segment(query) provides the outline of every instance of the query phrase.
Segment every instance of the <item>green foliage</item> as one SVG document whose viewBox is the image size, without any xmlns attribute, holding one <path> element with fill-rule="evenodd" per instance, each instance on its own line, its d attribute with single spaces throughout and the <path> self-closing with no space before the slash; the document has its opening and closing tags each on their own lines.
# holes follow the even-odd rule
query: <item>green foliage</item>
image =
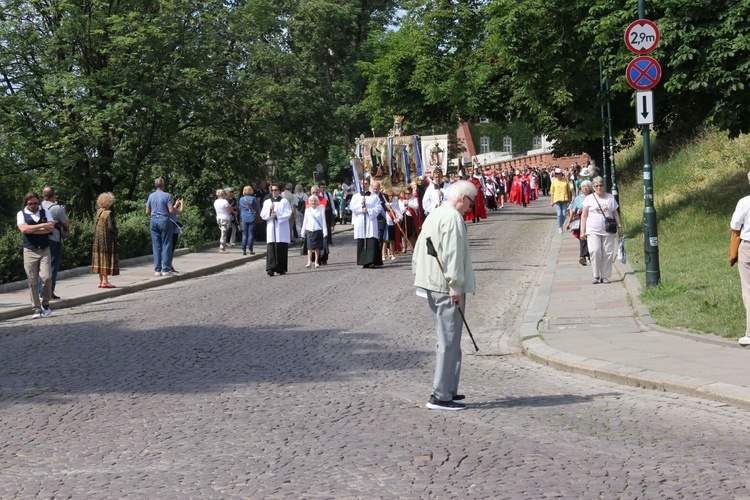
<svg viewBox="0 0 750 500">
<path fill-rule="evenodd" d="M 0 283 L 7 283 L 18 280 L 25 277 L 23 264 L 22 243 L 22 237 L 20 232 L 13 226 L 14 231 L 6 231 L 0 234 Z"/>
<path fill-rule="evenodd" d="M 362 61 L 359 65 L 369 82 L 363 105 L 375 127 L 380 130 L 387 130 L 392 124 L 392 114 L 405 115 L 409 133 L 429 133 L 432 128 L 447 131 L 455 130 L 459 116 L 481 115 L 484 107 L 480 102 L 489 90 L 483 85 L 479 87 L 471 76 L 476 68 L 483 67 L 485 62 L 476 57 L 476 37 L 482 30 L 482 2 L 473 0 L 454 2 L 435 0 L 423 2 L 412 1 L 404 3 L 408 9 L 398 29 L 384 34 L 377 33 L 370 41 L 375 54 L 374 61 Z M 489 78 L 487 71 L 481 71 L 481 76 Z"/>
<path fill-rule="evenodd" d="M 737 338 L 745 329 L 745 317 L 737 270 L 728 265 L 729 223 L 737 201 L 748 194 L 747 174 L 750 164 L 746 152 L 750 144 L 750 136 L 744 135 L 730 140 L 725 133 L 709 132 L 696 137 L 695 141 L 680 148 L 658 153 L 653 160 L 655 207 L 658 219 L 659 255 L 661 283 L 658 287 L 643 287 L 642 301 L 650 308 L 653 317 L 664 326 Z M 642 176 L 628 175 L 620 190 L 621 211 L 628 238 L 627 243 L 629 261 L 643 282 L 645 269 L 642 228 Z M 643 165 L 642 146 L 638 145 L 618 158 L 619 170 L 638 172 Z"/>
<path fill-rule="evenodd" d="M 482 116 L 503 123 L 510 117 L 556 140 L 555 149 L 558 154 L 587 152 L 596 158 L 600 152 L 599 139 L 605 127 L 600 106 L 611 104 L 614 131 L 621 137 L 617 149 L 633 144 L 633 92 L 625 78 L 625 67 L 635 57 L 626 47 L 622 36 L 628 24 L 637 19 L 637 1 L 608 0 L 507 0 L 447 2 L 436 0 L 414 0 L 403 3 L 407 13 L 398 29 L 372 39 L 376 59 L 360 64 L 370 80 L 363 105 L 374 122 L 386 126 L 389 115 L 398 112 L 415 122 L 416 128 L 451 127 L 457 118 L 473 121 Z M 647 17 L 659 25 L 663 39 L 653 54 L 663 68 L 662 82 L 655 88 L 656 129 L 667 139 L 689 138 L 705 124 L 734 135 L 750 131 L 750 95 L 744 91 L 750 84 L 750 6 L 734 0 L 669 0 L 650 3 Z"/>
</svg>

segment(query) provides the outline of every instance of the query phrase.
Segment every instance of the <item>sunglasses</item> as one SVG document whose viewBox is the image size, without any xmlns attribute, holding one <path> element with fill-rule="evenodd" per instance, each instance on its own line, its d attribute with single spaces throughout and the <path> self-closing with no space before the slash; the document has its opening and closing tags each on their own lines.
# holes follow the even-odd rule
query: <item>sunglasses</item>
<svg viewBox="0 0 750 500">
<path fill-rule="evenodd" d="M 471 198 L 466 195 L 464 195 L 467 200 L 469 201 L 470 205 L 470 209 L 473 209 L 475 205 L 475 203 Z"/>
</svg>

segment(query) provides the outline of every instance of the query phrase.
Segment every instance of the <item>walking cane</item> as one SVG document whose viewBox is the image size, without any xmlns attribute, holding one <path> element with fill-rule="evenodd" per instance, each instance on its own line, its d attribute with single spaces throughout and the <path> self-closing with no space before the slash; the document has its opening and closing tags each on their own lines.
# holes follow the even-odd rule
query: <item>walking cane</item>
<svg viewBox="0 0 750 500">
<path fill-rule="evenodd" d="M 427 251 L 428 255 L 435 257 L 442 274 L 445 280 L 444 270 L 440 261 L 436 250 L 432 242 L 430 237 L 427 237 L 426 240 Z M 461 307 L 456 304 L 461 317 L 476 351 L 480 350 L 479 349 L 476 343 L 469 327 L 465 319 L 465 317 Z"/>
</svg>

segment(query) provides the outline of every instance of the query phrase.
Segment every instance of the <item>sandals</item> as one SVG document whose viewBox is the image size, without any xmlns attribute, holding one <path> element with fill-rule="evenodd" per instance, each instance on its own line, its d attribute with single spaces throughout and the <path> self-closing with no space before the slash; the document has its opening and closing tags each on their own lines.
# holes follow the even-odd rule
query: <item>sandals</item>
<svg viewBox="0 0 750 500">
<path fill-rule="evenodd" d="M 106 289 L 116 288 L 116 286 L 110 283 L 100 283 L 98 286 L 98 288 L 108 288 Z"/>
</svg>

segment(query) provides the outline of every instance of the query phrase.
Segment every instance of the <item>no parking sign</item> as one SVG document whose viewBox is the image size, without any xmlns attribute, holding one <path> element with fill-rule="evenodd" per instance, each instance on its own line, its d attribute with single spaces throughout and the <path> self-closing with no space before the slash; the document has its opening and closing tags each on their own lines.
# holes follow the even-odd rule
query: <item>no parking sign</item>
<svg viewBox="0 0 750 500">
<path fill-rule="evenodd" d="M 657 85 L 661 77 L 661 68 L 658 62 L 653 58 L 646 56 L 640 56 L 631 61 L 626 70 L 626 77 L 629 84 L 635 89 L 641 91 L 649 90 Z"/>
</svg>

